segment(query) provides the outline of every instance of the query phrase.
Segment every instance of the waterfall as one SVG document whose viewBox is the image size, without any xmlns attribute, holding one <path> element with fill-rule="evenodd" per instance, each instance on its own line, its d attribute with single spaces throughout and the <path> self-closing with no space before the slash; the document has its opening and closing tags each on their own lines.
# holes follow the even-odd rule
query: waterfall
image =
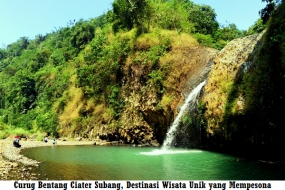
<svg viewBox="0 0 285 190">
<path fill-rule="evenodd" d="M 205 84 L 206 81 L 205 81 L 201 83 L 196 87 L 196 88 L 192 90 L 185 101 L 178 114 L 174 121 L 170 127 L 167 133 L 166 138 L 162 146 L 162 149 L 165 149 L 170 146 L 175 136 L 175 133 L 180 122 L 182 116 L 189 103 L 193 104 L 191 106 L 196 103 L 197 97 L 200 92 L 202 88 Z"/>
</svg>

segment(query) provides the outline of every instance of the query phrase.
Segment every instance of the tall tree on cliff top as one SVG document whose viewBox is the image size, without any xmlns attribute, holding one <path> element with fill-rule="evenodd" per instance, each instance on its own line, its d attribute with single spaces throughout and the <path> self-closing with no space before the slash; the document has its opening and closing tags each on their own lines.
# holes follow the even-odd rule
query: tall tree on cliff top
<svg viewBox="0 0 285 190">
<path fill-rule="evenodd" d="M 114 31 L 119 31 L 117 30 L 125 28 L 127 29 L 131 29 L 135 27 L 141 28 L 142 30 L 143 26 L 142 27 L 143 21 L 144 21 L 148 14 L 149 8 L 148 9 L 148 4 L 146 0 L 115 0 L 112 5 L 113 6 L 114 20 L 115 22 L 113 27 Z"/>
<path fill-rule="evenodd" d="M 213 34 L 218 29 L 219 25 L 217 21 L 216 20 L 216 14 L 214 10 L 210 6 L 206 5 L 199 5 L 193 4 L 189 9 L 189 18 L 190 22 L 194 23 L 195 25 L 196 32 L 203 34 Z"/>
<path fill-rule="evenodd" d="M 259 12 L 260 15 L 262 20 L 263 20 L 264 23 L 266 23 L 269 19 L 271 15 L 271 14 L 278 4 L 281 3 L 282 0 L 262 0 L 262 2 L 266 2 L 267 3 L 266 7 Z"/>
</svg>

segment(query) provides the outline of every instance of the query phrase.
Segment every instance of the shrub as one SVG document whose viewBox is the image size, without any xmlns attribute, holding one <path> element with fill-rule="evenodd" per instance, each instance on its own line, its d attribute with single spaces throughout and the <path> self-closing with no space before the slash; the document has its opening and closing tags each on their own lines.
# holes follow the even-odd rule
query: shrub
<svg viewBox="0 0 285 190">
<path fill-rule="evenodd" d="M 5 131 L 0 131 L 0 139 L 5 139 L 7 135 Z"/>
<path fill-rule="evenodd" d="M 213 37 L 212 39 L 211 35 L 206 35 L 198 33 L 193 36 L 198 40 L 196 41 L 200 42 L 198 43 L 204 46 L 212 47 L 213 45 Z"/>
<path fill-rule="evenodd" d="M 20 136 L 23 135 L 27 135 L 31 134 L 31 131 L 21 128 L 16 128 L 10 127 L 5 130 L 5 131 L 8 136 L 11 135 L 16 135 Z"/>
</svg>

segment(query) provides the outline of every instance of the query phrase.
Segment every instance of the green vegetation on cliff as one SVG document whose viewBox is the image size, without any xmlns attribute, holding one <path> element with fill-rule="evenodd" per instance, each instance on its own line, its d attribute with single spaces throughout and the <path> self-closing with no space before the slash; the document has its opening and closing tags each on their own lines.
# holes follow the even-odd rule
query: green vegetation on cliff
<svg viewBox="0 0 285 190">
<path fill-rule="evenodd" d="M 284 155 L 281 150 L 282 150 L 284 144 L 285 128 L 284 114 L 283 110 L 285 106 L 285 91 L 284 87 L 285 77 L 285 30 L 284 21 L 285 16 L 284 12 L 285 8 L 285 3 L 283 2 L 272 14 L 272 18 L 269 22 L 269 26 L 262 40 L 261 45 L 258 49 L 256 55 L 249 60 L 252 61 L 252 66 L 250 70 L 242 79 L 240 86 L 242 93 L 245 94 L 245 118 L 243 131 L 246 130 L 251 143 L 255 146 L 260 148 L 260 150 L 267 150 L 269 154 L 272 152 L 277 155 Z M 280 151 L 275 151 L 276 149 Z"/>
<path fill-rule="evenodd" d="M 89 137 L 88 138 L 116 139 L 120 138 L 129 143 L 148 143 L 155 139 L 162 142 L 167 130 L 177 112 L 177 107 L 183 103 L 183 97 L 190 80 L 196 85 L 198 76 L 217 53 L 217 49 L 220 50 L 233 39 L 261 32 L 266 27 L 260 19 L 247 31 L 239 31 L 235 24 L 219 25 L 216 20 L 216 14 L 212 8 L 206 5 L 198 5 L 188 0 L 159 1 L 155 0 L 114 0 L 112 10 L 101 16 L 87 21 L 81 20 L 64 28 L 59 28 L 47 35 L 38 35 L 32 40 L 24 37 L 0 50 L 0 139 L 9 133 L 46 132 L 56 135 Z M 278 144 L 284 132 L 282 128 L 282 112 L 284 92 L 280 85 L 284 78 L 284 45 L 283 24 L 277 27 L 278 23 L 282 23 L 282 5 L 274 14 L 262 44 L 251 57 L 252 67 L 248 73 L 237 77 L 228 75 L 223 68 L 213 73 L 213 88 L 205 88 L 205 95 L 215 87 L 219 92 L 206 103 L 201 101 L 194 115 L 185 115 L 182 121 L 191 135 L 203 132 L 215 132 L 227 141 L 237 143 L 240 138 L 245 138 L 244 145 L 265 144 L 269 146 Z M 231 66 L 228 71 L 238 72 L 239 66 Z M 278 135 L 278 138 L 265 135 L 269 132 Z M 246 49 L 240 45 L 241 50 Z M 250 41 L 253 37 L 247 37 Z"/>
<path fill-rule="evenodd" d="M 221 48 L 230 40 L 242 34 L 233 24 L 228 27 L 219 28 L 214 10 L 210 7 L 205 5 L 197 5 L 190 1 L 156 1 L 152 0 L 136 1 L 114 0 L 113 9 L 102 16 L 87 21 L 81 20 L 76 23 L 69 23 L 68 27 L 58 28 L 53 32 L 44 36 L 39 34 L 32 40 L 22 36 L 17 42 L 8 45 L 6 49 L 0 49 L 0 120 L 3 137 L 10 128 L 19 128 L 29 131 L 44 131 L 49 133 L 67 135 L 85 135 L 90 136 L 91 131 L 95 132 L 91 136 L 95 137 L 102 128 L 114 130 L 122 126 L 132 125 L 145 126 L 145 118 L 150 116 L 136 108 L 143 100 L 149 107 L 144 108 L 148 110 L 151 104 L 153 111 L 168 115 L 167 126 L 173 117 L 172 112 L 176 112 L 175 105 L 179 104 L 181 98 L 179 94 L 182 90 L 188 76 L 188 71 L 198 66 L 189 64 L 188 57 L 193 49 L 193 56 L 198 54 L 200 50 L 195 50 L 199 43 L 207 46 Z M 157 128 L 155 133 L 160 133 Z"/>
</svg>

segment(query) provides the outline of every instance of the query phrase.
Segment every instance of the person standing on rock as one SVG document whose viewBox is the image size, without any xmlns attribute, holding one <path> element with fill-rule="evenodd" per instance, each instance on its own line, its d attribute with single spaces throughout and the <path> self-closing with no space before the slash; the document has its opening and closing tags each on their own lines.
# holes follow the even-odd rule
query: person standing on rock
<svg viewBox="0 0 285 190">
<path fill-rule="evenodd" d="M 17 135 L 16 135 L 13 142 L 13 146 L 19 148 L 22 146 L 19 144 L 20 137 Z"/>
<path fill-rule="evenodd" d="M 44 142 L 47 143 L 48 141 L 48 137 L 46 135 L 44 138 Z"/>
</svg>

